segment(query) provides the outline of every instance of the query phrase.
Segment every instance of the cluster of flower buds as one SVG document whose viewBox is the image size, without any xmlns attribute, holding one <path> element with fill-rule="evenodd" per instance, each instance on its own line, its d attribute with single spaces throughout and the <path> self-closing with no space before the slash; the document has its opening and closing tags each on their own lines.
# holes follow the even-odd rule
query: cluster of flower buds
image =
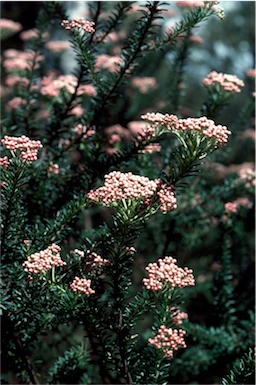
<svg viewBox="0 0 256 385">
<path fill-rule="evenodd" d="M 164 114 L 158 113 L 145 113 L 147 114 L 141 116 L 141 119 L 146 121 L 150 123 L 150 125 L 148 125 L 143 129 L 144 133 L 145 134 L 141 136 L 143 136 L 147 139 L 157 136 L 163 127 L 166 128 L 175 128 L 176 125 L 178 121 L 178 117 L 175 115 Z"/>
<path fill-rule="evenodd" d="M 53 174 L 57 174 L 56 175 L 60 173 L 59 165 L 56 163 L 50 162 L 48 169 L 48 172 Z"/>
<path fill-rule="evenodd" d="M 218 144 L 224 144 L 228 142 L 229 136 L 232 132 L 228 130 L 226 126 L 219 125 L 215 125 L 215 123 L 213 120 L 203 116 L 204 117 L 196 118 L 179 119 L 177 124 L 175 128 L 177 129 L 175 130 L 189 130 L 202 132 L 203 135 L 210 138 L 215 137 L 213 138 L 217 139 Z"/>
<path fill-rule="evenodd" d="M 236 213 L 237 211 L 237 205 L 235 203 L 231 202 L 227 202 L 226 204 L 225 202 L 225 213 Z"/>
<path fill-rule="evenodd" d="M 156 182 L 146 177 L 135 175 L 130 172 L 124 173 L 117 171 L 113 171 L 105 176 L 105 181 L 104 186 L 100 187 L 97 190 L 88 192 L 88 197 L 91 201 L 96 202 L 101 202 L 107 205 L 110 205 L 115 202 L 122 199 L 127 199 L 140 198 L 144 199 L 152 197 L 156 190 L 157 186 Z"/>
<path fill-rule="evenodd" d="M 98 71 L 102 69 L 108 70 L 110 72 L 114 73 L 119 71 L 120 67 L 123 63 L 123 58 L 122 58 L 118 56 L 112 56 L 105 54 L 101 54 L 96 58 L 95 67 L 95 71 Z"/>
<path fill-rule="evenodd" d="M 157 82 L 155 78 L 153 77 L 134 77 L 132 80 L 132 84 L 143 94 L 147 93 L 148 92 L 157 88 Z"/>
<path fill-rule="evenodd" d="M 147 289 L 157 291 L 163 288 L 164 283 L 168 283 L 172 288 L 177 288 L 195 285 L 195 281 L 192 269 L 185 267 L 184 269 L 176 265 L 177 260 L 171 257 L 166 257 L 163 259 L 159 259 L 157 263 L 151 263 L 146 267 L 146 271 L 149 273 L 148 278 L 144 278 L 143 282 Z"/>
<path fill-rule="evenodd" d="M 160 180 L 159 181 L 157 195 L 158 195 L 161 206 L 160 205 L 160 210 L 164 213 L 166 213 L 174 210 L 177 208 L 176 193 L 175 188 L 171 185 L 169 185 Z"/>
<path fill-rule="evenodd" d="M 33 66 L 34 68 L 38 68 L 39 64 L 44 58 L 43 56 L 38 54 L 38 52 L 30 50 L 23 51 L 19 51 L 14 49 L 9 49 L 4 52 L 4 54 L 5 58 L 3 62 L 3 65 L 7 73 L 9 73 L 13 71 L 17 72 L 15 71 L 31 70 Z"/>
<path fill-rule="evenodd" d="M 45 272 L 52 269 L 52 267 L 57 266 L 62 266 L 66 265 L 66 262 L 62 261 L 60 254 L 61 249 L 57 244 L 53 244 L 46 249 L 39 252 L 33 254 L 29 256 L 27 260 L 23 264 L 24 269 L 26 272 L 38 274 L 42 272 Z"/>
<path fill-rule="evenodd" d="M 88 249 L 86 256 L 87 262 L 86 260 L 86 265 L 90 266 L 93 269 L 101 268 L 102 267 L 109 264 L 111 262 L 107 259 L 105 259 L 101 257 L 101 256 L 96 253 L 89 250 Z"/>
<path fill-rule="evenodd" d="M 95 190 L 91 190 L 88 194 L 88 198 L 93 202 L 97 202 L 102 203 L 108 206 L 122 199 L 140 199 L 147 205 L 155 203 L 158 199 L 160 203 L 160 208 L 164 213 L 172 211 L 177 208 L 176 195 L 174 187 L 166 184 L 159 179 L 153 180 L 143 176 L 135 175 L 130 172 L 124 173 L 118 171 L 114 171 L 105 176 L 105 185 Z"/>
<path fill-rule="evenodd" d="M 70 254 L 77 256 L 81 259 L 84 258 L 85 254 L 83 250 L 75 249 L 71 251 L 70 250 Z"/>
<path fill-rule="evenodd" d="M 180 8 L 190 7 L 188 8 L 200 7 L 204 7 L 205 3 L 204 1 L 195 1 L 191 0 L 185 1 L 185 0 L 183 1 L 177 1 L 175 2 L 177 6 L 182 7 Z"/>
<path fill-rule="evenodd" d="M 144 133 L 144 137 L 149 138 L 157 136 L 161 131 L 164 128 L 166 132 L 171 131 L 179 130 L 184 131 L 197 131 L 201 132 L 205 136 L 211 138 L 215 138 L 218 145 L 226 144 L 231 133 L 226 126 L 216 125 L 214 121 L 206 117 L 179 119 L 178 116 L 158 113 L 148 113 L 141 116 L 141 119 L 148 121 L 151 126 L 147 126 L 143 129 Z"/>
<path fill-rule="evenodd" d="M 88 21 L 83 18 L 76 18 L 71 21 L 65 20 L 64 19 L 61 23 L 61 26 L 65 28 L 66 30 L 77 29 L 81 29 L 86 32 L 90 33 L 94 33 L 95 31 L 94 27 L 95 23 L 93 22 Z"/>
<path fill-rule="evenodd" d="M 91 127 L 84 125 L 83 126 L 80 122 L 74 129 L 76 133 L 80 136 L 81 136 L 86 139 L 92 137 L 96 132 L 96 131 L 95 127 Z"/>
<path fill-rule="evenodd" d="M 90 279 L 80 278 L 76 276 L 73 281 L 70 285 L 71 289 L 75 292 L 80 292 L 86 295 L 90 295 L 95 293 L 95 292 L 91 287 L 91 281 Z"/>
<path fill-rule="evenodd" d="M 180 325 L 183 323 L 183 320 L 188 318 L 188 314 L 185 312 L 183 312 L 179 309 L 174 308 L 176 307 L 171 307 L 170 310 L 173 314 L 173 316 L 172 320 L 175 324 Z"/>
<path fill-rule="evenodd" d="M 22 29 L 22 25 L 19 23 L 12 20 L 8 19 L 1 18 L 0 21 L 0 28 L 1 32 L 5 31 L 6 30 L 14 32 L 12 33 L 16 33 L 18 32 Z"/>
<path fill-rule="evenodd" d="M 252 68 L 251 68 L 249 69 L 248 69 L 246 73 L 248 77 L 253 78 L 255 78 L 256 76 L 256 69 Z"/>
<path fill-rule="evenodd" d="M 137 251 L 134 247 L 130 246 L 132 247 L 127 246 L 126 249 L 126 253 L 132 255 L 136 253 Z"/>
<path fill-rule="evenodd" d="M 228 74 L 220 73 L 216 73 L 218 72 L 214 71 L 210 73 L 209 73 L 206 78 L 204 78 L 203 82 L 204 86 L 208 87 L 212 89 L 218 89 L 217 87 L 224 90 L 224 91 L 232 93 L 232 92 L 236 93 L 240 93 L 241 92 L 241 88 L 245 85 L 243 81 L 238 78 L 237 76 Z"/>
<path fill-rule="evenodd" d="M 181 329 L 175 329 L 167 328 L 166 326 L 162 325 L 159 329 L 157 334 L 154 338 L 150 338 L 149 337 L 148 342 L 156 347 L 156 348 L 161 349 L 166 357 L 173 358 L 173 352 L 179 349 L 180 348 L 186 348 L 184 337 L 186 333 L 187 332 Z"/>
<path fill-rule="evenodd" d="M 24 161 L 32 162 L 38 159 L 38 149 L 43 147 L 40 141 L 38 140 L 32 140 L 25 136 L 17 137 L 8 136 L 4 136 L 4 137 L 1 141 L 1 142 L 8 150 L 13 151 L 21 151 L 20 154 L 21 159 L 26 160 Z"/>
<path fill-rule="evenodd" d="M 10 161 L 7 156 L 3 156 L 5 157 L 1 157 L 0 160 L 0 167 L 2 167 L 6 169 L 9 167 L 10 163 Z"/>
</svg>

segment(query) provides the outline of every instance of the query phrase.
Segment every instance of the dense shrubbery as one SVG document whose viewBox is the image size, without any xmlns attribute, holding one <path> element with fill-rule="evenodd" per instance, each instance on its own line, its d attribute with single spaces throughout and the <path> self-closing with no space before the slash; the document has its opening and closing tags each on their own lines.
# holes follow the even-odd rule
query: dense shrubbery
<svg viewBox="0 0 256 385">
<path fill-rule="evenodd" d="M 252 131 L 250 127 L 254 112 L 254 99 L 251 80 L 256 72 L 250 68 L 243 78 L 218 72 L 212 62 L 212 71 L 201 82 L 200 90 L 193 93 L 189 79 L 184 84 L 189 56 L 203 40 L 195 33 L 197 25 L 217 17 L 225 24 L 223 11 L 216 2 L 148 2 L 143 5 L 127 2 L 89 2 L 87 15 L 72 20 L 66 13 L 64 2 L 42 2 L 34 30 L 22 31 L 21 23 L 0 19 L 3 40 L 2 75 L 1 203 L 2 207 L 2 309 L 3 383 L 91 384 L 108 383 L 150 384 L 195 383 L 249 384 L 254 382 L 254 176 Z M 71 60 L 71 48 L 75 52 L 77 65 L 71 74 L 66 69 L 62 54 L 68 50 L 67 61 Z M 23 44 L 23 50 L 14 49 L 9 42 L 18 32 Z M 233 102 L 239 92 L 244 96 L 238 112 Z M 185 95 L 191 95 L 197 108 L 187 108 Z M 223 111 L 228 111 L 228 128 Z"/>
</svg>

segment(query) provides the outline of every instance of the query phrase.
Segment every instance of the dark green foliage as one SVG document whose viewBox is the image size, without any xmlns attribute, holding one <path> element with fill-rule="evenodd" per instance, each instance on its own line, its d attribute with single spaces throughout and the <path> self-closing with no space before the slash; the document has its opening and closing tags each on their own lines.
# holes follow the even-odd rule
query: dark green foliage
<svg viewBox="0 0 256 385">
<path fill-rule="evenodd" d="M 64 19 L 71 20 L 65 2 L 42 2 L 35 26 L 39 33 L 22 47 L 36 52 L 28 68 L 12 71 L 5 66 L 5 49 L 13 47 L 11 39 L 4 42 L 2 72 L 4 88 L 2 115 L 2 134 L 13 136 L 26 135 L 42 142 L 38 161 L 24 162 L 19 156 L 19 150 L 9 150 L 1 145 L 2 157 L 7 156 L 11 164 L 1 167 L 1 209 L 2 267 L 1 292 L 3 383 L 54 384 L 144 384 L 197 383 L 248 384 L 253 382 L 254 368 L 252 347 L 254 343 L 254 258 L 254 176 L 242 178 L 237 167 L 229 175 L 228 166 L 252 160 L 253 145 L 241 145 L 241 136 L 254 113 L 254 102 L 245 96 L 238 109 L 234 108 L 232 94 L 212 92 L 202 98 L 193 87 L 192 77 L 201 82 L 201 75 L 189 72 L 191 54 L 195 48 L 191 39 L 195 28 L 215 14 L 212 4 L 180 10 L 179 19 L 169 32 L 165 30 L 172 4 L 160 1 L 148 1 L 143 6 L 135 2 L 88 2 L 87 19 L 95 23 L 93 33 L 61 29 L 60 23 Z M 177 193 L 177 210 L 163 214 L 160 208 L 159 186 L 147 201 L 142 197 L 117 200 L 109 206 L 89 199 L 87 193 L 104 184 L 104 177 L 112 171 L 130 172 L 171 186 Z M 203 132 L 176 130 L 161 124 L 156 127 L 156 135 L 143 136 L 144 130 L 131 129 L 131 124 L 147 112 L 174 113 L 181 117 L 205 115 L 220 124 L 227 124 L 222 111 L 228 111 L 230 105 L 232 121 L 228 127 L 233 133 L 227 147 L 217 148 L 217 139 L 204 136 Z M 146 276 L 145 266 L 165 256 L 175 256 L 180 267 L 188 266 L 194 269 L 196 287 L 183 288 L 171 287 L 166 281 L 162 290 L 147 290 L 142 281 Z M 64 85 L 55 96 L 40 92 L 44 82 L 54 86 L 59 75 L 67 72 L 62 55 L 50 52 L 45 41 L 45 32 L 49 32 L 53 39 L 69 39 L 77 64 L 72 71 L 75 80 L 70 92 Z M 155 347 L 148 340 L 156 336 L 161 326 L 186 330 L 186 349 L 175 351 L 172 359 L 165 356 L 162 348 Z M 24 265 L 34 253 L 44 252 L 52 243 L 61 246 L 61 258 L 65 265 L 38 272 L 25 272 Z M 75 277 L 89 279 L 93 294 L 88 295 L 70 286 Z M 145 92 L 133 82 L 135 78 L 151 78 L 153 74 L 156 84 Z M 29 80 L 27 84 L 6 85 L 13 74 Z M 9 101 L 16 97 L 23 98 L 27 103 L 11 109 Z M 104 67 L 108 57 L 122 59 L 116 67 Z M 188 311 L 189 319 L 177 324 L 177 311 Z M 225 205 L 238 200 L 235 212 L 228 212 Z M 92 93 L 80 93 L 80 86 L 91 86 Z M 162 151 L 150 153 L 150 146 L 159 144 Z M 102 68 L 96 63 L 100 55 L 106 55 Z M 218 176 L 218 162 L 226 173 L 224 178 Z M 186 95 L 192 91 L 194 104 L 187 103 Z M 19 47 L 22 40 L 14 34 L 15 45 Z M 104 263 L 96 262 L 94 253 L 101 257 Z M 76 107 L 83 109 L 79 116 L 73 112 Z M 188 90 L 179 88 L 184 81 Z M 43 54 L 47 60 L 36 61 Z M 56 72 L 46 80 L 53 68 Z M 182 107 L 191 107 L 188 112 Z"/>
<path fill-rule="evenodd" d="M 86 370 L 88 366 L 88 361 L 87 363 L 88 358 L 86 350 L 81 347 L 73 347 L 66 351 L 62 357 L 59 357 L 53 367 L 49 369 L 49 376 L 46 383 L 53 384 L 63 384 L 64 382 L 68 383 L 75 382 L 79 381 L 80 377 Z M 87 379 L 86 380 L 89 385 L 91 377 L 83 375 L 83 380 Z"/>
<path fill-rule="evenodd" d="M 254 356 L 253 349 L 250 349 L 249 352 L 244 355 L 241 359 L 236 361 L 233 366 L 228 375 L 224 378 L 223 378 L 221 383 L 222 385 L 245 384 L 254 384 L 255 382 L 255 360 Z"/>
</svg>

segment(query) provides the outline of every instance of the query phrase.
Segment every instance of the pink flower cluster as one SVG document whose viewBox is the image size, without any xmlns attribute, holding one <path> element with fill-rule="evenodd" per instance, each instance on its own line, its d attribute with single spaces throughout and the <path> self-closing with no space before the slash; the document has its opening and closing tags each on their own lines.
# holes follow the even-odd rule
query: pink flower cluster
<svg viewBox="0 0 256 385">
<path fill-rule="evenodd" d="M 144 128 L 144 136 L 145 138 L 149 138 L 154 137 L 158 135 L 161 128 L 169 128 L 167 129 L 173 128 L 176 126 L 178 119 L 179 118 L 175 115 L 164 114 L 158 113 L 148 113 L 146 114 L 141 116 L 141 119 L 147 121 L 151 124 Z M 143 133 L 142 136 L 143 138 Z"/>
<path fill-rule="evenodd" d="M 53 52 L 58 53 L 60 53 L 68 49 L 70 49 L 70 43 L 67 41 L 48 41 L 45 45 L 45 47 Z"/>
<path fill-rule="evenodd" d="M 126 252 L 131 255 L 135 254 L 137 251 L 134 247 L 126 247 Z"/>
<path fill-rule="evenodd" d="M 19 108 L 20 106 L 24 106 L 28 103 L 27 102 L 24 98 L 19 97 L 15 97 L 9 101 L 6 106 L 8 110 L 11 109 L 15 109 L 15 110 Z"/>
<path fill-rule="evenodd" d="M 38 53 L 34 51 L 29 50 L 25 51 L 20 51 L 13 49 L 7 49 L 4 54 L 6 59 L 4 60 L 3 65 L 5 69 L 7 72 L 11 72 L 17 70 L 28 70 L 32 68 L 32 64 L 35 60 L 36 63 L 35 66 L 37 66 L 39 61 L 40 62 L 44 59 L 42 55 L 38 55 Z"/>
<path fill-rule="evenodd" d="M 66 265 L 66 262 L 62 261 L 60 254 L 61 249 L 58 245 L 54 244 L 48 247 L 48 248 L 37 253 L 35 253 L 29 256 L 27 260 L 23 264 L 24 269 L 26 272 L 38 274 L 42 272 L 45 272 L 51 269 L 52 267 L 57 266 L 62 266 Z"/>
<path fill-rule="evenodd" d="M 7 156 L 3 156 L 5 157 L 1 157 L 0 160 L 0 167 L 2 167 L 6 169 L 9 167 L 10 163 L 10 161 Z"/>
<path fill-rule="evenodd" d="M 173 186 L 165 183 L 160 180 L 159 179 L 158 185 L 159 189 L 157 192 L 157 194 L 159 198 L 160 204 L 161 202 L 160 210 L 165 213 L 175 210 L 177 208 L 176 193 L 176 192 Z"/>
<path fill-rule="evenodd" d="M 203 7 L 208 8 L 214 10 L 215 10 L 216 5 L 220 4 L 219 3 L 219 1 L 205 1 L 187 0 L 183 0 L 181 1 L 177 1 L 175 2 L 178 7 L 182 8 L 186 8 Z"/>
<path fill-rule="evenodd" d="M 159 143 L 154 143 L 147 145 L 142 151 L 141 149 L 141 153 L 146 154 L 151 154 L 155 152 L 161 152 L 162 147 L 161 146 Z"/>
<path fill-rule="evenodd" d="M 241 197 L 232 202 L 229 202 L 225 203 L 225 213 L 236 213 L 239 207 L 244 207 L 248 209 L 252 208 L 252 202 L 246 197 Z"/>
<path fill-rule="evenodd" d="M 76 91 L 77 83 L 78 79 L 73 75 L 62 75 L 57 77 L 52 73 L 47 76 L 43 77 L 41 84 L 41 88 L 40 91 L 43 95 L 47 95 L 53 97 L 58 97 L 60 93 L 60 90 L 65 89 L 68 93 L 72 94 Z M 87 95 L 93 97 L 97 96 L 97 91 L 92 84 L 87 84 L 85 85 L 80 85 L 77 91 L 77 95 Z"/>
<path fill-rule="evenodd" d="M 81 123 L 77 125 L 74 130 L 80 136 L 81 134 L 83 138 L 88 138 L 94 135 L 96 131 L 95 132 L 95 128 L 91 127 L 91 128 L 87 126 L 83 126 Z"/>
<path fill-rule="evenodd" d="M 97 96 L 97 91 L 95 87 L 91 84 L 84 84 L 79 86 L 77 94 L 80 95 L 87 95 L 91 97 L 93 97 Z"/>
<path fill-rule="evenodd" d="M 87 257 L 86 265 L 88 265 L 92 268 L 100 268 L 104 266 L 109 264 L 111 262 L 107 259 L 102 258 L 100 255 L 99 255 L 94 252 L 93 252 L 89 250 L 87 252 L 86 259 Z"/>
<path fill-rule="evenodd" d="M 75 249 L 70 252 L 72 255 L 76 255 L 80 257 L 80 258 L 84 258 L 85 253 L 84 252 L 83 250 Z"/>
<path fill-rule="evenodd" d="M 220 87 L 227 92 L 233 92 L 237 93 L 241 92 L 241 88 L 244 87 L 244 82 L 238 78 L 234 75 L 219 73 L 216 72 L 216 71 L 212 71 L 214 72 L 209 73 L 205 79 L 203 79 L 203 85 L 207 87 L 216 88 L 216 86 Z"/>
<path fill-rule="evenodd" d="M 20 36 L 21 40 L 25 41 L 29 41 L 30 40 L 38 37 L 39 36 L 39 32 L 38 29 L 28 29 L 30 30 L 26 30 L 22 32 L 21 32 L 19 36 Z M 42 38 L 45 40 L 49 38 L 49 34 L 48 32 L 44 32 L 42 35 Z"/>
<path fill-rule="evenodd" d="M 62 75 L 55 79 L 53 74 L 51 74 L 42 78 L 41 87 L 40 92 L 44 95 L 55 97 L 59 96 L 60 90 L 64 88 L 70 93 L 74 93 L 77 83 L 77 79 L 75 76 L 71 75 Z"/>
<path fill-rule="evenodd" d="M 144 128 L 144 136 L 150 138 L 158 135 L 162 127 L 169 131 L 176 130 L 180 130 L 184 131 L 189 130 L 193 130 L 202 132 L 202 134 L 210 138 L 215 137 L 217 140 L 218 144 L 226 144 L 231 133 L 226 126 L 219 125 L 215 125 L 214 121 L 205 117 L 195 118 L 179 119 L 177 116 L 173 115 L 157 113 L 148 113 L 141 116 L 141 119 L 148 121 L 151 125 Z"/>
<path fill-rule="evenodd" d="M 215 125 L 214 121 L 203 116 L 204 117 L 196 118 L 179 119 L 177 124 L 175 128 L 178 130 L 193 130 L 202 132 L 204 136 L 211 138 L 213 137 L 217 139 L 218 144 L 224 144 L 228 142 L 229 135 L 232 133 L 228 130 L 226 126 L 219 125 Z"/>
<path fill-rule="evenodd" d="M 190 41 L 195 44 L 201 44 L 205 41 L 204 40 L 201 36 L 197 35 L 193 35 L 190 37 Z"/>
<path fill-rule="evenodd" d="M 48 168 L 48 172 L 51 173 L 58 175 L 60 172 L 59 165 L 55 163 L 51 162 L 50 163 L 50 164 Z"/>
<path fill-rule="evenodd" d="M 95 292 L 91 287 L 91 280 L 89 279 L 80 278 L 76 276 L 73 281 L 70 285 L 71 289 L 75 292 L 80 292 L 86 295 L 90 295 L 95 293 Z"/>
<path fill-rule="evenodd" d="M 13 20 L 1 18 L 0 21 L 0 29 L 1 31 L 8 30 L 15 32 L 15 33 L 20 31 L 22 29 L 22 25 L 18 22 L 13 21 Z"/>
<path fill-rule="evenodd" d="M 23 160 L 31 162 L 37 160 L 38 156 L 38 149 L 43 147 L 40 141 L 38 140 L 32 140 L 25 136 L 18 137 L 4 136 L 4 137 L 1 141 L 4 146 L 9 150 L 13 150 L 14 151 L 19 150 L 23 150 L 20 154 L 20 156 Z"/>
<path fill-rule="evenodd" d="M 127 173 L 123 173 L 118 171 L 113 171 L 105 176 L 105 182 L 104 186 L 100 187 L 95 191 L 91 190 L 88 194 L 88 198 L 93 202 L 101 202 L 107 205 L 110 205 L 115 202 L 121 199 L 125 199 L 142 198 L 144 199 L 152 197 L 156 191 L 157 185 L 155 181 L 149 180 L 149 178 L 137 175 L 132 174 L 131 172 Z"/>
<path fill-rule="evenodd" d="M 247 70 L 246 75 L 247 73 L 247 76 L 251 78 L 255 78 L 256 76 L 256 69 L 250 68 L 252 69 Z"/>
<path fill-rule="evenodd" d="M 131 172 L 127 173 L 123 173 L 118 171 L 114 171 L 105 176 L 105 182 L 104 186 L 100 187 L 96 190 L 91 190 L 88 194 L 88 198 L 93 202 L 101 202 L 108 206 L 121 199 L 133 199 L 135 198 L 142 199 L 147 206 L 156 202 L 156 200 L 151 199 L 156 195 L 160 202 L 160 209 L 165 213 L 175 210 L 177 207 L 175 190 L 173 186 L 165 184 L 161 179 L 151 180 L 149 178 L 132 174 Z"/>
<path fill-rule="evenodd" d="M 225 202 L 225 212 L 228 213 L 236 213 L 237 211 L 237 206 L 236 204 L 231 202 L 227 202 L 226 204 Z"/>
<path fill-rule="evenodd" d="M 26 79 L 28 78 L 12 75 L 8 75 L 5 82 L 7 86 L 12 87 L 18 84 L 18 85 L 22 85 L 26 87 L 29 85 L 29 79 Z"/>
<path fill-rule="evenodd" d="M 157 334 L 154 338 L 150 338 L 149 337 L 148 342 L 153 345 L 157 348 L 163 350 L 164 356 L 171 358 L 173 357 L 173 353 L 180 348 L 186 348 L 186 344 L 184 338 L 186 331 L 181 329 L 175 329 L 167 328 L 166 326 L 162 325 L 159 329 Z"/>
<path fill-rule="evenodd" d="M 95 24 L 96 23 L 92 22 L 89 21 L 83 19 L 85 18 L 76 18 L 71 21 L 65 20 L 64 19 L 61 23 L 61 26 L 65 28 L 66 30 L 77 29 L 81 29 L 85 32 L 91 33 L 95 32 L 94 26 Z"/>
<path fill-rule="evenodd" d="M 247 188 L 251 187 L 255 187 L 256 186 L 255 169 L 254 169 L 247 167 L 246 168 L 242 168 L 238 173 L 239 174 L 239 178 L 238 181 L 242 183 L 244 183 Z"/>
<path fill-rule="evenodd" d="M 195 285 L 195 281 L 192 269 L 186 267 L 183 269 L 176 265 L 177 260 L 171 257 L 166 257 L 163 259 L 159 259 L 157 263 L 150 263 L 146 268 L 149 274 L 148 277 L 143 279 L 143 283 L 147 289 L 152 290 L 161 290 L 163 287 L 163 285 L 166 281 L 172 288 L 176 287 L 181 288 L 179 287 L 193 286 Z"/>
<path fill-rule="evenodd" d="M 85 111 L 85 109 L 80 105 L 76 105 L 76 106 L 72 108 L 70 112 L 71 114 L 77 116 L 75 117 L 80 117 L 84 115 Z"/>
<path fill-rule="evenodd" d="M 191 0 L 185 1 L 186 0 L 182 1 L 177 1 L 175 2 L 177 6 L 178 6 L 182 8 L 187 7 L 191 8 L 196 7 L 203 7 L 205 6 L 205 2 L 203 1 L 195 1 Z"/>
<path fill-rule="evenodd" d="M 176 307 L 172 307 L 171 306 L 170 311 L 174 312 L 174 315 L 172 320 L 175 324 L 180 325 L 183 323 L 183 320 L 188 318 L 188 314 L 186 312 L 182 312 L 181 310 L 174 308 Z"/>
<path fill-rule="evenodd" d="M 152 113 L 146 113 L 146 114 L 141 116 L 141 119 L 146 120 L 149 122 L 153 123 L 157 123 L 157 124 L 166 126 L 167 125 L 172 126 L 176 124 L 178 120 L 178 118 L 176 115 L 172 115 L 159 113 L 155 113 L 151 112 Z"/>
<path fill-rule="evenodd" d="M 253 204 L 251 200 L 247 197 L 240 197 L 236 199 L 233 203 L 234 203 L 238 206 L 237 207 L 241 206 L 239 207 L 244 207 L 249 209 L 253 207 Z"/>
<path fill-rule="evenodd" d="M 132 84 L 143 94 L 148 92 L 157 88 L 157 83 L 155 78 L 153 77 L 134 77 L 132 80 Z"/>
<path fill-rule="evenodd" d="M 105 54 L 101 54 L 96 58 L 95 69 L 97 71 L 99 71 L 101 69 L 106 69 L 111 72 L 117 72 L 123 62 L 123 60 L 121 57 L 117 56 L 112 56 Z"/>
</svg>

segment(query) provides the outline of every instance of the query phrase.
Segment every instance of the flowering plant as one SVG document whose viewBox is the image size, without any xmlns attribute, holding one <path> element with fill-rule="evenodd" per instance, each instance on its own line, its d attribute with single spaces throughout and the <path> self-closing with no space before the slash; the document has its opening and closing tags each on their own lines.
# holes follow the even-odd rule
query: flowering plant
<svg viewBox="0 0 256 385">
<path fill-rule="evenodd" d="M 237 327 L 239 308 L 235 308 L 233 278 L 231 273 L 232 235 L 239 231 L 238 225 L 252 208 L 253 172 L 231 175 L 223 185 L 209 182 L 206 176 L 199 178 L 204 162 L 209 169 L 219 157 L 224 157 L 232 139 L 232 130 L 216 115 L 246 84 L 234 75 L 212 72 L 203 80 L 209 99 L 201 106 L 201 112 L 182 113 L 179 100 L 182 94 L 181 79 L 186 58 L 195 41 L 191 37 L 193 29 L 207 19 L 216 16 L 223 20 L 223 10 L 218 7 L 218 1 L 175 2 L 179 20 L 173 27 L 167 27 L 173 15 L 171 5 L 158 1 L 148 1 L 144 6 L 131 2 L 90 2 L 84 17 L 69 17 L 63 4 L 59 2 L 44 2 L 39 12 L 35 29 L 20 32 L 20 38 L 24 43 L 24 51 L 8 47 L 3 51 L 3 102 L 7 104 L 2 117 L 3 136 L 1 140 L 2 248 L 2 304 L 4 339 L 5 382 L 42 383 L 92 383 L 166 384 L 182 375 L 184 382 L 192 364 L 200 373 L 228 355 L 232 362 L 252 346 L 251 335 L 246 344 L 240 342 L 251 327 L 248 317 L 251 312 L 251 303 L 242 309 L 241 323 Z M 206 291 L 216 306 L 222 309 L 222 319 L 210 327 L 189 319 L 189 300 L 204 290 L 190 265 L 189 253 L 203 250 L 201 242 L 210 226 L 213 232 L 219 228 L 208 256 L 217 271 Z M 174 93 L 160 101 L 161 79 L 158 72 L 152 71 L 151 62 L 168 64 L 170 50 L 177 55 L 177 78 L 173 80 Z M 2 18 L 3 39 L 7 39 L 23 30 L 21 24 Z M 67 69 L 64 54 L 74 52 L 77 64 L 72 71 Z M 245 247 L 243 265 L 244 271 L 250 267 L 249 248 Z M 56 345 L 51 353 L 51 334 L 62 339 L 63 346 Z M 205 363 L 200 367 L 198 356 L 202 345 L 205 349 Z M 248 107 L 241 118 L 241 123 L 252 114 Z M 251 377 L 251 359 L 246 358 L 248 372 Z M 52 39 L 57 30 L 63 40 Z M 241 215 L 241 221 L 234 221 L 234 215 Z M 219 252 L 222 260 L 213 260 Z M 195 226 L 196 232 L 191 232 L 189 226 Z"/>
</svg>

